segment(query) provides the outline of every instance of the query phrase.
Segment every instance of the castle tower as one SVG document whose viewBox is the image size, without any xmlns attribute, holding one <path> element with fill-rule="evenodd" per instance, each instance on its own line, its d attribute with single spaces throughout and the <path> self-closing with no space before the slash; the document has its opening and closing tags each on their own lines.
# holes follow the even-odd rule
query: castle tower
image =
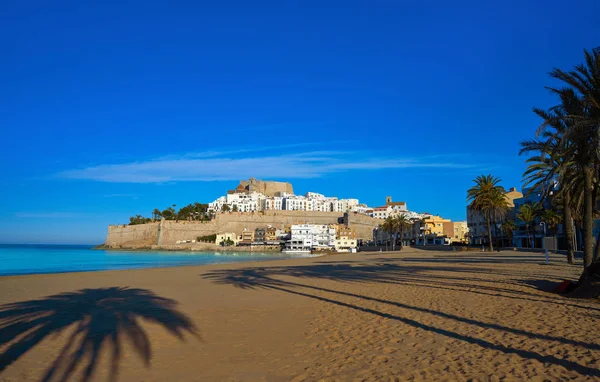
<svg viewBox="0 0 600 382">
<path fill-rule="evenodd" d="M 386 205 L 388 205 L 392 203 L 392 197 L 390 196 L 386 196 Z"/>
</svg>

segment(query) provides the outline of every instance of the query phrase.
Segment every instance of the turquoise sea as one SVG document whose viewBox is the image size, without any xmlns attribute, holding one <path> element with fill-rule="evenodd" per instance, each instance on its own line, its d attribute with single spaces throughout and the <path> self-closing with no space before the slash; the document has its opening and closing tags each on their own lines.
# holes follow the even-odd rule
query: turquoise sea
<svg viewBox="0 0 600 382">
<path fill-rule="evenodd" d="M 129 269 L 211 264 L 242 262 L 292 258 L 296 256 L 279 253 L 217 252 L 182 252 L 154 251 L 150 252 L 93 250 L 92 246 L 80 245 L 12 245 L 0 244 L 0 276 L 11 275 L 74 272 Z"/>
</svg>

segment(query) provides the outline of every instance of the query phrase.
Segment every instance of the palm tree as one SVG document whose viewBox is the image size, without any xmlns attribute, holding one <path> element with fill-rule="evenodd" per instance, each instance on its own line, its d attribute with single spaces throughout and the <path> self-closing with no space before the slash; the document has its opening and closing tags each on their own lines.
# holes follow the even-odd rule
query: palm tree
<svg viewBox="0 0 600 382">
<path fill-rule="evenodd" d="M 395 218 L 396 222 L 396 227 L 399 231 L 400 233 L 401 243 L 401 247 L 402 249 L 404 236 L 405 231 L 411 227 L 412 223 L 408 217 L 404 214 L 400 214 Z"/>
<path fill-rule="evenodd" d="M 493 192 L 491 195 L 488 208 L 489 208 L 491 213 L 492 219 L 492 223 L 494 226 L 495 236 L 497 245 L 498 247 L 498 239 L 497 228 L 498 221 L 502 221 L 509 208 L 509 204 L 508 200 L 503 192 Z"/>
<path fill-rule="evenodd" d="M 536 248 L 536 242 L 537 244 L 536 235 L 536 227 L 540 228 L 536 225 L 536 219 L 541 216 L 544 210 L 543 205 L 539 202 L 534 202 L 530 204 L 533 211 L 533 221 L 531 226 L 532 228 L 533 244 L 532 248 Z"/>
<path fill-rule="evenodd" d="M 509 242 L 512 247 L 512 242 L 514 234 L 514 232 L 516 229 L 516 225 L 514 221 L 512 220 L 507 220 L 502 223 L 501 227 L 502 231 L 508 238 Z"/>
<path fill-rule="evenodd" d="M 560 143 L 564 133 L 568 128 L 566 118 L 551 118 L 552 115 L 556 116 L 558 112 L 549 112 L 539 109 L 533 109 L 543 120 L 551 122 L 552 132 L 546 131 L 541 135 L 542 139 L 530 140 L 521 143 L 522 148 L 519 154 L 534 152 L 539 153 L 525 160 L 528 166 L 523 175 L 524 179 L 524 188 L 531 185 L 533 190 L 541 190 L 543 201 L 551 197 L 551 201 L 559 201 L 561 206 L 562 222 L 565 232 L 567 247 L 567 259 L 570 264 L 574 264 L 574 244 L 575 235 L 573 227 L 573 213 L 571 193 L 572 184 L 580 183 L 573 178 L 581 178 L 569 157 L 570 151 L 568 144 Z"/>
<path fill-rule="evenodd" d="M 525 223 L 527 235 L 528 235 L 528 239 L 529 247 L 533 248 L 531 245 L 531 240 L 529 228 L 534 221 L 536 216 L 533 208 L 531 204 L 523 204 L 519 209 L 519 213 L 517 214 L 517 218 Z"/>
<path fill-rule="evenodd" d="M 475 211 L 482 213 L 487 222 L 489 245 L 490 252 L 493 251 L 492 235 L 491 230 L 491 222 L 496 210 L 494 206 L 495 201 L 498 199 L 498 194 L 503 195 L 505 194 L 505 189 L 497 184 L 502 180 L 491 175 L 480 175 L 474 180 L 475 184 L 467 193 L 467 201 L 470 202 L 470 207 Z"/>
<path fill-rule="evenodd" d="M 161 211 L 159 209 L 155 208 L 152 213 L 153 214 L 153 218 L 154 220 L 158 220 L 161 216 Z"/>
<path fill-rule="evenodd" d="M 558 226 L 561 222 L 561 215 L 552 209 L 548 209 L 543 212 L 542 217 L 543 220 L 549 229 L 552 231 L 554 239 L 554 249 L 557 250 L 557 232 Z"/>
<path fill-rule="evenodd" d="M 388 239 L 386 242 L 386 251 L 388 248 L 388 240 L 393 246 L 393 244 L 391 238 L 396 228 L 396 223 L 394 218 L 390 216 L 388 216 L 384 221 L 382 225 L 382 229 L 388 234 Z"/>
<path fill-rule="evenodd" d="M 598 170 L 600 139 L 600 48 L 591 52 L 584 51 L 585 63 L 576 66 L 573 70 L 566 72 L 555 68 L 550 74 L 550 76 L 563 82 L 568 86 L 561 88 L 549 88 L 549 90 L 558 96 L 561 102 L 550 110 L 556 111 L 558 115 L 552 115 L 539 129 L 538 133 L 546 131 L 548 125 L 553 125 L 554 119 L 559 118 L 569 122 L 569 126 L 560 141 L 562 146 L 569 149 L 569 156 L 583 178 L 583 184 L 581 188 L 583 195 L 582 219 L 583 223 L 584 267 L 582 278 L 587 278 L 587 270 L 593 260 L 593 218 L 596 205 L 593 200 L 598 188 Z"/>
</svg>

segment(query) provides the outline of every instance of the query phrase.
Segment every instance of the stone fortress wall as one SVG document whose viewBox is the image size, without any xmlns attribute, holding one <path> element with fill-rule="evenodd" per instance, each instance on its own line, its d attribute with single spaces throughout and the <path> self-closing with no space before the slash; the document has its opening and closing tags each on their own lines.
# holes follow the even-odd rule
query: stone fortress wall
<svg viewBox="0 0 600 382">
<path fill-rule="evenodd" d="M 249 180 L 241 180 L 236 190 L 240 190 L 242 189 L 249 192 L 256 192 L 261 193 L 267 196 L 276 196 L 277 193 L 285 192 L 293 195 L 293 188 L 291 183 L 286 182 L 268 181 L 258 180 L 254 178 L 250 178 Z"/>
<path fill-rule="evenodd" d="M 109 226 L 108 233 L 105 244 L 110 247 L 153 245 L 171 245 L 180 240 L 194 240 L 198 237 L 223 232 L 234 232 L 239 235 L 245 229 L 253 230 L 260 227 L 273 226 L 281 230 L 293 224 L 334 224 L 343 223 L 354 229 L 360 239 L 372 240 L 372 232 L 382 221 L 365 215 L 351 213 L 345 214 L 337 212 L 278 211 L 270 210 L 256 213 L 218 213 L 214 219 L 208 222 L 166 221 L 130 226 Z"/>
</svg>

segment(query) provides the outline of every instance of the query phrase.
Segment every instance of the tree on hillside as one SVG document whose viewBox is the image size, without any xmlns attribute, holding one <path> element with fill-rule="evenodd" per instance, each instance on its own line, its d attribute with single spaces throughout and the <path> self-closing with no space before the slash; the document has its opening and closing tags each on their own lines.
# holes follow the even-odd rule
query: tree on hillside
<svg viewBox="0 0 600 382">
<path fill-rule="evenodd" d="M 174 220 L 176 216 L 176 213 L 174 209 L 175 208 L 169 207 L 167 209 L 163 210 L 161 214 L 163 218 L 164 218 L 167 220 Z"/>
<path fill-rule="evenodd" d="M 498 185 L 501 179 L 490 175 L 481 175 L 474 179 L 475 184 L 467 193 L 467 200 L 470 204 L 471 209 L 482 214 L 487 223 L 489 246 L 489 250 L 493 251 L 492 235 L 491 230 L 492 219 L 495 215 L 496 208 L 494 204 L 499 198 L 498 194 L 504 196 L 505 192 L 504 188 Z"/>
<path fill-rule="evenodd" d="M 223 204 L 221 210 L 223 212 L 229 212 L 230 210 L 230 209 L 229 205 L 225 204 Z"/>
<path fill-rule="evenodd" d="M 237 212 L 239 211 L 238 206 L 234 204 L 231 211 L 233 212 Z"/>
<path fill-rule="evenodd" d="M 159 220 L 162 216 L 162 214 L 160 210 L 156 208 L 155 208 L 152 213 L 153 217 L 153 220 Z"/>
</svg>

